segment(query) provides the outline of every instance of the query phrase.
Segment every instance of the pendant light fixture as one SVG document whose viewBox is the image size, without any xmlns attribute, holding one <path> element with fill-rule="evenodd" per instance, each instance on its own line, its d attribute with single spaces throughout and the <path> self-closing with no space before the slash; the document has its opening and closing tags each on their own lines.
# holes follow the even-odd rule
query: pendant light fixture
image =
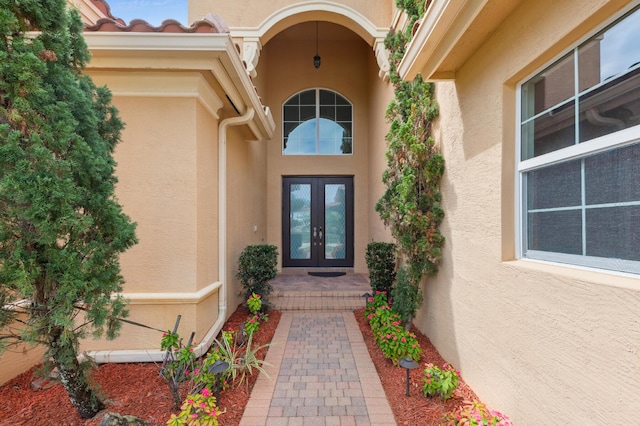
<svg viewBox="0 0 640 426">
<path fill-rule="evenodd" d="M 318 34 L 319 36 L 318 29 L 318 21 L 316 21 L 316 54 L 313 59 L 313 62 L 315 69 L 319 69 L 319 68 L 321 64 L 321 58 L 318 53 Z"/>
</svg>

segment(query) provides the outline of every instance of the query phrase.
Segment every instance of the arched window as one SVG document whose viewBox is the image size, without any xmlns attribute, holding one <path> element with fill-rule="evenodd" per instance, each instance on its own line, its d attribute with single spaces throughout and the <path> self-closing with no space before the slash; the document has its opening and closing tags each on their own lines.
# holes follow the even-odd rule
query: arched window
<svg viewBox="0 0 640 426">
<path fill-rule="evenodd" d="M 353 142 L 352 133 L 353 125 L 352 112 L 353 108 L 351 103 L 338 93 L 324 89 L 310 89 L 296 94 L 287 100 L 283 106 L 283 155 L 341 155 L 353 153 Z"/>
</svg>

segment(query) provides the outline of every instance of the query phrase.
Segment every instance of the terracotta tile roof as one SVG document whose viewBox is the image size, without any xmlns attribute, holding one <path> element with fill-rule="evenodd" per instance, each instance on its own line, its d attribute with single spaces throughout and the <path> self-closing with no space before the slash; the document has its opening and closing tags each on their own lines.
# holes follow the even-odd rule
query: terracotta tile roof
<svg viewBox="0 0 640 426">
<path fill-rule="evenodd" d="M 200 20 L 193 23 L 188 27 L 173 19 L 168 19 L 162 22 L 161 26 L 154 26 L 141 19 L 134 19 L 127 24 L 124 20 L 114 17 L 111 13 L 110 8 L 106 0 L 90 0 L 106 17 L 100 19 L 93 25 L 89 25 L 85 26 L 85 31 L 120 32 L 151 32 L 174 33 L 230 33 L 229 28 L 222 18 L 215 14 L 209 14 Z"/>
</svg>

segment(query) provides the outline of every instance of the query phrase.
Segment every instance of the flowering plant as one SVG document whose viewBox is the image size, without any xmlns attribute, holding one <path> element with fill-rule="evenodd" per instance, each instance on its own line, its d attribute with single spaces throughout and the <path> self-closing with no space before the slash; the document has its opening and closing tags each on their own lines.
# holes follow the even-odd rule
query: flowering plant
<svg viewBox="0 0 640 426">
<path fill-rule="evenodd" d="M 442 401 L 451 398 L 458 385 L 459 379 L 459 371 L 454 369 L 451 365 L 445 363 L 442 369 L 429 363 L 425 367 L 423 378 L 423 394 L 428 397 L 430 397 L 438 395 Z"/>
<path fill-rule="evenodd" d="M 421 358 L 422 350 L 414 334 L 405 330 L 400 326 L 391 326 L 383 326 L 380 333 L 377 337 L 378 345 L 387 358 L 392 360 L 393 363 L 397 365 L 400 359 L 408 357 L 417 361 Z"/>
<path fill-rule="evenodd" d="M 222 337 L 225 342 L 230 346 L 232 346 L 234 342 L 234 337 L 235 331 L 231 328 L 228 330 L 223 330 L 222 333 Z"/>
<path fill-rule="evenodd" d="M 387 301 L 387 293 L 378 291 L 373 297 L 369 299 L 365 312 L 368 321 L 378 345 L 386 357 L 390 359 L 396 365 L 401 358 L 409 357 L 417 361 L 420 359 L 422 352 L 415 335 L 404 328 L 401 324 L 399 314 L 393 311 Z"/>
<path fill-rule="evenodd" d="M 210 368 L 219 360 L 226 360 L 219 346 L 215 345 L 206 355 L 202 361 L 201 368 L 194 370 L 194 375 L 193 379 L 196 384 L 195 390 L 204 387 L 210 389 L 224 390 L 229 388 L 229 378 L 231 374 L 230 370 L 217 374 L 210 372 Z M 223 330 L 223 337 L 225 332 Z"/>
<path fill-rule="evenodd" d="M 244 329 L 245 331 L 249 336 L 256 332 L 259 328 L 260 324 L 260 320 L 258 315 L 255 315 L 251 317 L 245 322 Z"/>
<path fill-rule="evenodd" d="M 182 346 L 182 341 L 178 334 L 167 330 L 163 335 L 161 342 L 161 349 L 166 351 L 162 367 L 161 366 L 160 375 L 167 383 L 173 396 L 174 405 L 177 409 L 180 406 L 181 400 L 179 393 L 179 388 L 181 383 L 191 379 L 195 376 L 192 374 L 195 370 L 195 356 L 193 350 L 196 343 L 193 339 L 193 333 L 186 346 Z"/>
<path fill-rule="evenodd" d="M 447 426 L 512 426 L 511 422 L 507 416 L 498 411 L 491 410 L 484 404 L 478 401 L 464 401 L 464 405 L 453 412 L 445 414 L 442 425 Z"/>
<path fill-rule="evenodd" d="M 249 297 L 247 301 L 247 305 L 249 310 L 252 314 L 256 314 L 257 313 L 261 310 L 262 306 L 262 302 L 261 297 L 259 294 L 253 293 Z"/>
<path fill-rule="evenodd" d="M 366 304 L 365 315 L 369 316 L 368 315 L 375 312 L 379 308 L 383 306 L 388 306 L 388 300 L 386 291 L 376 291 L 374 295 L 368 298 Z"/>
<path fill-rule="evenodd" d="M 167 421 L 167 425 L 172 426 L 191 425 L 195 425 L 219 426 L 218 416 L 224 412 L 219 410 L 216 404 L 216 399 L 211 393 L 208 388 L 204 388 L 201 393 L 188 395 L 180 408 L 182 410 L 178 415 L 172 414 L 170 419 Z"/>
</svg>

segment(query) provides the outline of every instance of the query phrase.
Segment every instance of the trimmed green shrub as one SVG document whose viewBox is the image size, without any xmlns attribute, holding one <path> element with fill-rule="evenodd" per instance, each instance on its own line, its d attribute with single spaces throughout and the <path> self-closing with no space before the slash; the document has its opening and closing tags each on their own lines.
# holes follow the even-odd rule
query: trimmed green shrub
<svg viewBox="0 0 640 426">
<path fill-rule="evenodd" d="M 382 292 L 376 292 L 376 294 L 369 299 L 365 311 L 365 315 L 373 333 L 377 344 L 385 356 L 397 365 L 400 359 L 407 357 L 419 362 L 422 352 L 419 343 L 415 335 L 402 327 L 399 316 L 387 302 L 387 295 Z"/>
<path fill-rule="evenodd" d="M 411 322 L 415 316 L 418 306 L 420 306 L 423 300 L 422 292 L 419 286 L 412 283 L 409 272 L 405 267 L 398 269 L 397 278 L 397 282 L 395 287 L 392 292 L 393 300 L 393 308 L 400 316 L 404 324 L 405 329 L 409 329 Z"/>
<path fill-rule="evenodd" d="M 366 254 L 366 261 L 369 272 L 370 285 L 373 291 L 387 292 L 387 294 L 390 294 L 396 275 L 396 258 L 395 253 L 396 247 L 394 243 L 378 242 L 372 242 L 367 245 Z"/>
<path fill-rule="evenodd" d="M 245 301 L 254 293 L 261 296 L 263 303 L 263 307 L 268 304 L 268 295 L 274 290 L 269 281 L 276 277 L 277 271 L 277 258 L 278 254 L 277 247 L 273 245 L 262 244 L 260 245 L 248 245 L 242 252 L 240 256 L 237 277 L 241 282 L 245 290 Z"/>
</svg>

